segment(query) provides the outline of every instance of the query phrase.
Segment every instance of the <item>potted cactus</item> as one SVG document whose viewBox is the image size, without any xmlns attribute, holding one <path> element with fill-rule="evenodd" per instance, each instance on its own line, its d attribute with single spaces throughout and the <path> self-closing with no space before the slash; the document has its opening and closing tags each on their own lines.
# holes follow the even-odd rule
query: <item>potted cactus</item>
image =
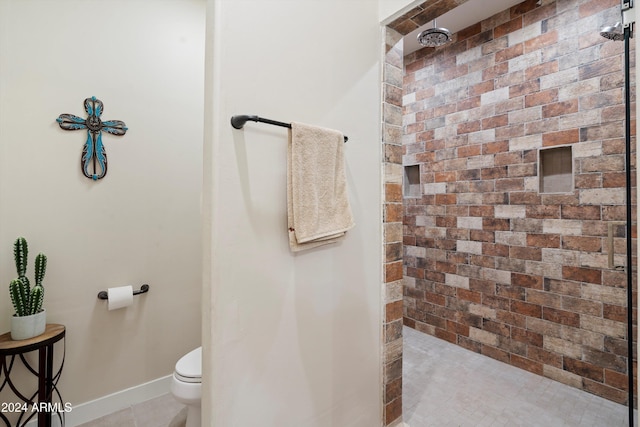
<svg viewBox="0 0 640 427">
<path fill-rule="evenodd" d="M 46 328 L 46 312 L 42 307 L 44 294 L 43 281 L 46 270 L 47 256 L 40 252 L 35 259 L 35 284 L 32 288 L 26 274 L 27 268 L 28 246 L 25 237 L 18 237 L 14 244 L 14 256 L 18 277 L 10 282 L 9 287 L 10 295 L 15 311 L 11 324 L 11 339 L 16 340 L 22 340 L 34 337 L 43 333 Z"/>
</svg>

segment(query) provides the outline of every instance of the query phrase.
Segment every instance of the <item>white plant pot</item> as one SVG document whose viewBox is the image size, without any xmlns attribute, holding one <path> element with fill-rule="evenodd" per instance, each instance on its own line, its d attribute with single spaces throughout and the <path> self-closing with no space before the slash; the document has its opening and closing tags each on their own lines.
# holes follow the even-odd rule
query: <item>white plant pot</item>
<svg viewBox="0 0 640 427">
<path fill-rule="evenodd" d="M 24 340 L 35 337 L 43 333 L 46 328 L 46 310 L 42 309 L 41 311 L 33 315 L 19 317 L 14 315 L 11 319 L 11 340 Z"/>
</svg>

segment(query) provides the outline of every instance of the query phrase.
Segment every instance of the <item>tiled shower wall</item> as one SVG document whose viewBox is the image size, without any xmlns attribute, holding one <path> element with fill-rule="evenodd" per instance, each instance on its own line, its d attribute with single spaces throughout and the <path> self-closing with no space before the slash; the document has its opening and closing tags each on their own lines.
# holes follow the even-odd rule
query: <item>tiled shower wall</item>
<svg viewBox="0 0 640 427">
<path fill-rule="evenodd" d="M 627 403 L 626 274 L 617 267 L 625 264 L 624 86 L 623 61 L 624 43 L 602 39 L 598 29 L 620 20 L 620 0 L 588 0 L 526 1 L 456 34 L 453 43 L 437 49 L 426 48 L 405 57 L 403 95 L 403 166 L 419 166 L 419 194 L 404 191 L 404 324 L 510 364 L 621 403 Z M 538 153 L 550 147 L 570 147 L 568 191 L 541 193 Z M 615 253 L 612 266 L 608 261 L 611 250 Z"/>
<path fill-rule="evenodd" d="M 402 420 L 402 367 L 403 345 L 402 331 L 403 319 L 403 251 L 402 247 L 403 229 L 402 179 L 403 175 L 402 162 L 402 100 L 403 62 L 402 35 L 391 28 L 385 28 L 383 83 L 382 125 L 384 181 L 383 217 L 384 227 L 384 356 L 383 381 L 384 385 L 383 408 L 384 426 L 398 425 Z"/>
</svg>

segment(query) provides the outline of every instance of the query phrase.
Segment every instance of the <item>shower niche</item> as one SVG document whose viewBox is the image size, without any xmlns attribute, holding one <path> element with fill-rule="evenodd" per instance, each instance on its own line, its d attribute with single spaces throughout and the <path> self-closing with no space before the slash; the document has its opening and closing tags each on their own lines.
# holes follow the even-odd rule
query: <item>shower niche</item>
<svg viewBox="0 0 640 427">
<path fill-rule="evenodd" d="M 574 190 L 572 146 L 563 146 L 539 150 L 539 193 L 569 193 Z"/>
<path fill-rule="evenodd" d="M 403 196 L 406 198 L 417 198 L 421 197 L 420 178 L 420 172 L 419 165 L 411 165 L 407 166 L 404 166 L 403 189 Z"/>
</svg>

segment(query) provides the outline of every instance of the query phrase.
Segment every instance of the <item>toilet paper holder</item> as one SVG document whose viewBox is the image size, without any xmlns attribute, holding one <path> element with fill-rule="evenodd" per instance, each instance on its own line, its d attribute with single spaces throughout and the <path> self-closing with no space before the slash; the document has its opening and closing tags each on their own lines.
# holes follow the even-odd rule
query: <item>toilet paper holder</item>
<svg viewBox="0 0 640 427">
<path fill-rule="evenodd" d="M 145 293 L 149 291 L 150 287 L 148 284 L 143 284 L 140 289 L 141 290 L 134 290 L 133 292 L 133 296 Z M 102 300 L 106 300 L 108 299 L 108 295 L 107 291 L 100 291 L 98 294 L 98 298 Z"/>
</svg>

